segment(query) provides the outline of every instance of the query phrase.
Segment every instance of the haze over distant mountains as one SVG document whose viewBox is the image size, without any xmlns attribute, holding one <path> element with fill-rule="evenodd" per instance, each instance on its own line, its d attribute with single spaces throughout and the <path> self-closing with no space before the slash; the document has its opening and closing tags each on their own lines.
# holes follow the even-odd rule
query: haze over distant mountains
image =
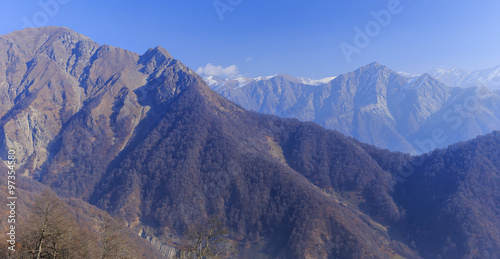
<svg viewBox="0 0 500 259">
<path fill-rule="evenodd" d="M 14 32 L 0 37 L 0 149 L 3 160 L 9 149 L 16 149 L 19 177 L 32 178 L 51 188 L 61 196 L 76 200 L 80 209 L 95 206 L 113 215 L 124 218 L 129 228 L 153 244 L 143 249 L 158 249 L 165 257 L 172 258 L 182 247 L 188 226 L 214 216 L 219 217 L 230 232 L 228 238 L 239 247 L 242 258 L 500 258 L 500 133 L 496 132 L 420 156 L 415 156 L 384 150 L 311 123 L 246 111 L 209 88 L 201 77 L 160 47 L 152 48 L 141 55 L 122 49 L 100 44 L 67 28 L 43 27 Z M 472 95 L 484 101 L 476 107 L 479 111 L 471 121 L 483 123 L 497 103 L 496 94 L 475 89 L 448 88 L 428 75 L 409 78 L 375 63 L 316 86 L 307 85 L 301 80 L 282 75 L 254 80 L 241 87 L 220 87 L 230 95 L 246 97 L 244 89 L 252 89 L 248 105 L 269 110 L 303 113 L 303 119 L 321 117 L 333 125 L 341 125 L 355 133 L 379 132 L 382 139 L 396 138 L 399 131 L 420 129 L 419 123 L 446 111 L 442 106 L 465 102 Z M 457 118 L 452 117 L 451 129 L 465 128 L 466 119 L 456 128 Z M 343 116 L 331 117 L 331 110 L 342 112 Z M 93 219 L 91 211 L 79 220 Z M 433 133 L 432 139 L 443 139 L 442 134 Z M 7 227 L 2 219 L 0 229 Z"/>
<path fill-rule="evenodd" d="M 392 150 L 413 153 L 423 153 L 461 141 L 467 140 L 500 128 L 500 97 L 495 89 L 499 79 L 499 68 L 481 71 L 457 73 L 452 70 L 448 71 L 442 70 L 433 74 L 436 78 L 429 74 L 415 75 L 394 71 L 377 63 L 373 63 L 349 73 L 321 80 L 297 78 L 286 75 L 279 75 L 255 78 L 241 78 L 228 80 L 214 77 L 204 77 L 205 81 L 216 91 L 223 96 L 249 110 L 286 117 L 297 118 L 304 121 L 313 121 L 329 129 L 337 130 L 361 141 Z"/>
<path fill-rule="evenodd" d="M 443 83 L 449 86 L 453 86 L 465 88 L 470 87 L 484 87 L 496 90 L 500 90 L 500 66 L 499 66 L 488 69 L 470 71 L 455 67 L 447 70 L 445 69 L 437 69 L 431 70 L 430 74 Z"/>
</svg>

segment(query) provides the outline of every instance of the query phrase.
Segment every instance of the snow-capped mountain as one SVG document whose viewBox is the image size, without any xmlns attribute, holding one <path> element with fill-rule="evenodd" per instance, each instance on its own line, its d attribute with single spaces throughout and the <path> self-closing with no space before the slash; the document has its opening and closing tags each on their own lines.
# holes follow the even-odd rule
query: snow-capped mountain
<svg viewBox="0 0 500 259">
<path fill-rule="evenodd" d="M 329 129 L 334 129 L 367 143 L 392 150 L 414 153 L 422 153 L 457 142 L 465 140 L 500 129 L 500 97 L 498 93 L 484 88 L 453 88 L 442 83 L 428 73 L 419 75 L 397 72 L 377 63 L 373 63 L 349 73 L 343 74 L 319 84 L 320 80 L 306 80 L 281 74 L 269 77 L 245 78 L 226 80 L 206 77 L 205 81 L 221 95 L 249 110 L 285 117 L 296 118 L 305 121 L 313 121 Z"/>
<path fill-rule="evenodd" d="M 212 88 L 216 88 L 218 86 L 223 85 L 226 81 L 227 80 L 220 77 L 214 76 L 203 76 L 204 81 Z"/>
<path fill-rule="evenodd" d="M 443 83 L 449 86 L 456 87 L 460 87 L 464 88 L 477 86 L 478 87 L 485 87 L 496 90 L 500 90 L 500 66 L 497 67 L 486 69 L 470 71 L 455 67 L 447 70 L 445 69 L 435 69 L 430 72 L 430 74 Z"/>
<path fill-rule="evenodd" d="M 233 79 L 229 78 L 224 78 L 211 75 L 201 75 L 207 84 L 213 89 L 217 89 L 221 87 L 232 88 L 237 88 L 242 87 L 252 82 L 256 82 L 264 80 L 269 80 L 277 76 L 277 75 L 257 77 L 255 78 L 241 77 Z M 293 78 L 293 81 L 307 85 L 316 86 L 328 83 L 336 77 L 328 77 L 321 79 L 316 79 L 301 77 L 297 78 Z M 279 75 L 283 76 L 291 77 L 287 75 Z"/>
<path fill-rule="evenodd" d="M 327 77 L 319 80 L 315 79 L 300 77 L 301 78 L 297 78 L 304 84 L 309 85 L 313 85 L 315 86 L 328 83 L 332 81 L 336 77 Z"/>
</svg>

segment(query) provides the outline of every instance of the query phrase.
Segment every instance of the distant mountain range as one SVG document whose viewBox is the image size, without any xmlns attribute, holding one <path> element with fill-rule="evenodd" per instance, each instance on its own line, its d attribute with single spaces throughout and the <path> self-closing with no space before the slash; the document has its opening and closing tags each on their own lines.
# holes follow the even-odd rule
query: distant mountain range
<svg viewBox="0 0 500 259">
<path fill-rule="evenodd" d="M 333 129 L 367 143 L 392 150 L 418 154 L 423 153 L 484 134 L 500 129 L 500 96 L 497 91 L 483 86 L 493 87 L 498 80 L 495 76 L 499 69 L 486 70 L 482 72 L 465 73 L 452 77 L 453 72 L 441 70 L 436 78 L 429 74 L 415 75 L 397 72 L 377 63 L 372 63 L 353 72 L 321 80 L 303 79 L 282 75 L 254 78 L 224 79 L 211 76 L 204 78 L 211 88 L 223 96 L 249 110 L 285 117 L 296 118 L 303 121 L 313 121 L 329 129 Z M 476 80 L 488 80 L 489 84 L 473 84 L 472 74 Z M 457 82 L 464 83 L 457 87 L 450 87 L 442 82 L 453 85 Z"/>
<path fill-rule="evenodd" d="M 43 27 L 14 32 L 0 37 L 0 155 L 5 161 L 8 149 L 16 150 L 18 177 L 25 181 L 22 192 L 31 197 L 37 195 L 33 188 L 49 187 L 67 200 L 82 226 L 96 226 L 96 218 L 106 213 L 123 218 L 130 229 L 149 241 L 138 253 L 147 258 L 162 258 L 147 249 L 158 249 L 164 257 L 173 258 L 187 241 L 185 233 L 189 227 L 210 217 L 218 217 L 229 230 L 228 238 L 239 247 L 240 258 L 500 258 L 500 133 L 496 132 L 419 156 L 384 150 L 312 123 L 248 111 L 211 90 L 201 77 L 160 47 L 152 48 L 141 55 L 122 49 L 99 44 L 67 28 Z M 487 90 L 448 88 L 429 75 L 409 78 L 375 63 L 316 86 L 308 85 L 301 80 L 282 75 L 250 80 L 247 85 L 218 88 L 270 113 L 280 111 L 301 114 L 303 120 L 320 117 L 330 125 L 340 125 L 355 133 L 376 138 L 407 141 L 399 132 L 418 131 L 423 120 L 431 131 L 429 139 L 441 141 L 450 130 L 467 133 L 468 123 L 494 122 L 495 116 L 490 113 L 497 104 L 497 95 Z M 480 111 L 471 116 L 442 108 L 459 103 Z M 451 115 L 449 129 L 431 119 Z M 0 229 L 7 229 L 6 221 L 1 220 Z M 481 101 L 477 106 L 471 96 Z"/>
<path fill-rule="evenodd" d="M 466 88 L 471 87 L 484 87 L 496 90 L 500 90 L 500 66 L 498 66 L 493 68 L 487 69 L 470 71 L 459 68 L 452 68 L 448 70 L 444 69 L 435 69 L 430 72 L 430 74 L 443 83 L 449 86 Z"/>
</svg>

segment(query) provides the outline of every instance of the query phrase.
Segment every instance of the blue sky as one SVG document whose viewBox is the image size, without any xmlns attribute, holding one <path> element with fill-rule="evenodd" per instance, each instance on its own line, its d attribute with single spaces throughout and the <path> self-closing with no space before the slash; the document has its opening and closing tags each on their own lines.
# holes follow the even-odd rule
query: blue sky
<svg viewBox="0 0 500 259">
<path fill-rule="evenodd" d="M 49 0 L 32 1 L 19 0 L 0 0 L 0 35 L 23 28 L 26 20 L 33 25 L 45 25 L 66 26 L 91 38 L 100 43 L 124 48 L 142 54 L 150 47 L 163 46 L 175 57 L 195 70 L 208 64 L 213 64 L 207 71 L 234 76 L 240 75 L 252 77 L 285 73 L 293 76 L 319 78 L 338 75 L 375 61 L 399 71 L 419 73 L 438 67 L 448 68 L 455 66 L 467 69 L 489 68 L 500 64 L 500 1 L 402 0 L 364 1 L 334 0 L 300 1 L 296 0 L 184 0 L 139 1 Z M 376 19 L 372 13 L 380 14 L 381 21 Z M 390 22 L 383 14 L 391 15 Z M 364 36 L 355 35 L 360 30 Z"/>
</svg>

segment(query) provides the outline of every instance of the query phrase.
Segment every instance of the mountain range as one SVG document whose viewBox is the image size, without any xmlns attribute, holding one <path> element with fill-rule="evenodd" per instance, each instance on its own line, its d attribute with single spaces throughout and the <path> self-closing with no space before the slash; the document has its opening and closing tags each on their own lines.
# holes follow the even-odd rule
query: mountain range
<svg viewBox="0 0 500 259">
<path fill-rule="evenodd" d="M 500 128 L 500 96 L 497 91 L 483 86 L 492 86 L 499 79 L 494 76 L 498 69 L 474 73 L 474 81 L 471 73 L 463 73 L 472 78 L 458 88 L 456 82 L 465 80 L 462 75 L 455 77 L 447 76 L 453 73 L 443 71 L 435 77 L 429 74 L 415 75 L 397 72 L 377 63 L 373 63 L 349 73 L 321 80 L 305 80 L 281 74 L 273 76 L 254 78 L 241 78 L 228 80 L 211 76 L 203 77 L 210 87 L 226 98 L 249 110 L 285 117 L 296 118 L 302 121 L 313 121 L 326 128 L 335 130 L 364 142 L 391 150 L 417 154 L 425 153 L 437 148 L 443 148 L 454 143 L 467 140 Z M 472 83 L 487 78 L 491 84 L 476 84 Z M 450 87 L 442 82 L 450 83 Z"/>
<path fill-rule="evenodd" d="M 471 71 L 455 67 L 450 69 L 437 69 L 431 70 L 429 74 L 430 74 L 443 83 L 449 86 L 462 87 L 462 88 L 475 87 L 484 87 L 496 90 L 500 90 L 500 66 L 492 67 L 494 68 L 475 70 Z"/>
<path fill-rule="evenodd" d="M 0 36 L 0 156 L 5 160 L 9 150 L 16 150 L 19 177 L 50 188 L 63 198 L 96 206 L 99 210 L 124 219 L 129 229 L 152 242 L 150 249 L 157 249 L 170 258 L 177 254 L 186 240 L 185 231 L 193 224 L 216 215 L 229 230 L 228 238 L 239 246 L 239 258 L 500 258 L 500 133 L 496 132 L 419 156 L 384 150 L 313 123 L 248 111 L 213 91 L 202 78 L 160 47 L 148 49 L 143 55 L 98 43 L 65 27 L 44 27 L 23 30 Z M 343 125 L 354 133 L 377 127 L 398 142 L 397 130 L 417 130 L 422 119 L 432 126 L 431 117 L 439 117 L 444 104 L 449 105 L 479 92 L 478 114 L 493 120 L 497 118 L 489 113 L 496 104 L 497 94 L 476 89 L 448 88 L 428 75 L 410 79 L 378 64 L 372 64 L 312 88 L 301 80 L 282 75 L 255 80 L 240 88 L 227 88 L 228 93 L 255 85 L 255 102 L 249 100 L 247 104 L 288 111 L 308 111 L 301 120 L 320 115 L 330 116 L 331 109 L 344 111 L 344 115 L 326 120 L 333 125 Z M 480 116 L 465 119 L 459 130 L 467 128 L 466 119 L 479 123 L 486 119 Z M 296 106 L 298 97 L 310 99 L 304 105 Z M 390 127 L 388 122 L 396 118 L 403 123 Z M 432 139 L 442 139 L 443 135 L 433 132 Z"/>
</svg>

